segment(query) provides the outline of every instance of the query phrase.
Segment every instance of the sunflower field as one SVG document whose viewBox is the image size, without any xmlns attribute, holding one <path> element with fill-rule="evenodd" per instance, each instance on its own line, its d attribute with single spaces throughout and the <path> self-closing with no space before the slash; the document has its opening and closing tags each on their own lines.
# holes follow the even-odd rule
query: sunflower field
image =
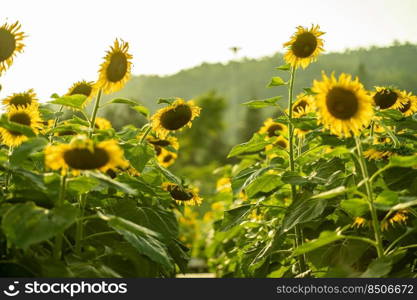
<svg viewBox="0 0 417 300">
<path fill-rule="evenodd" d="M 2 97 L 0 168 L 1 193 L 0 206 L 0 277 L 172 277 L 193 271 L 209 272 L 211 277 L 417 277 L 417 96 L 393 86 L 380 86 L 368 91 L 358 78 L 345 73 L 323 74 L 297 95 L 294 90 L 297 75 L 319 58 L 325 46 L 320 26 L 307 27 L 299 26 L 293 36 L 284 45 L 284 62 L 276 69 L 277 75 L 271 78 L 268 87 L 286 87 L 287 93 L 266 99 L 249 101 L 243 104 L 252 110 L 274 110 L 276 117 L 266 119 L 261 127 L 247 141 L 231 148 L 223 165 L 199 167 L 200 177 L 193 176 L 193 164 L 179 175 L 171 167 L 182 154 L 208 147 L 214 156 L 219 146 L 204 144 L 203 135 L 217 136 L 205 128 L 221 128 L 214 118 L 224 100 L 212 94 L 200 99 L 158 98 L 159 109 L 153 113 L 148 107 L 128 98 L 110 96 L 125 86 L 131 77 L 132 57 L 128 42 L 117 38 L 106 52 L 95 81 L 81 80 L 74 83 L 64 95 L 52 94 L 49 101 L 39 100 L 33 88 Z M 0 26 L 0 76 L 6 72 L 24 49 L 25 34 L 18 22 Z M 100 111 L 111 106 L 127 106 L 146 121 L 143 126 L 126 125 L 116 130 L 110 121 L 99 116 Z M 197 130 L 193 137 L 198 143 L 180 139 L 191 125 Z M 217 178 L 216 187 L 204 182 L 210 173 Z M 203 199 L 200 191 L 213 190 Z M 212 111 L 208 118 L 204 109 Z M 112 100 L 103 102 L 104 95 Z"/>
</svg>

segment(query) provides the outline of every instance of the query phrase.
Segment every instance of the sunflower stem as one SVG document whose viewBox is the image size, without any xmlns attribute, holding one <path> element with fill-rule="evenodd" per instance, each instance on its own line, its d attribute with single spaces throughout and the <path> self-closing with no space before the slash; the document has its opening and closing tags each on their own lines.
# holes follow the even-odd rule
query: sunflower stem
<svg viewBox="0 0 417 300">
<path fill-rule="evenodd" d="M 63 234 L 65 233 L 61 232 L 63 233 L 58 233 L 55 238 L 55 242 L 54 246 L 53 255 L 56 260 L 60 260 L 62 252 Z M 67 175 L 63 175 L 62 174 L 61 179 L 60 191 L 57 203 L 56 203 L 55 207 L 61 207 L 64 203 L 65 196 L 66 184 Z"/>
<path fill-rule="evenodd" d="M 5 181 L 5 193 L 9 192 L 8 191 L 9 186 L 10 182 L 11 174 L 11 169 L 9 168 L 8 167 Z M 10 158 L 13 152 L 13 147 L 9 147 L 8 158 L 8 159 L 10 163 Z"/>
<path fill-rule="evenodd" d="M 146 138 L 149 134 L 152 129 L 152 127 L 150 124 L 149 127 L 148 127 L 143 135 L 140 140 L 139 144 L 143 144 L 143 142 L 144 142 Z"/>
<path fill-rule="evenodd" d="M 54 132 L 53 132 L 56 127 L 58 122 L 59 122 L 59 116 L 57 116 L 54 121 L 54 123 L 52 127 L 51 132 L 49 136 L 49 141 L 52 142 L 53 138 Z M 64 107 L 62 104 L 61 106 L 58 112 L 59 112 L 59 113 L 63 111 Z"/>
<path fill-rule="evenodd" d="M 102 89 L 99 89 L 98 94 L 96 98 L 95 105 L 93 110 L 92 115 L 90 122 L 90 125 L 88 137 L 91 138 L 94 132 L 95 127 L 95 123 L 96 117 L 99 107 L 102 94 Z"/>
<path fill-rule="evenodd" d="M 76 225 L 76 229 L 75 246 L 75 250 L 76 254 L 80 255 L 81 253 L 81 243 L 83 239 L 83 220 L 85 208 L 86 201 L 86 194 L 81 194 L 78 199 L 79 203 L 79 207 L 80 211 L 78 219 Z"/>
<path fill-rule="evenodd" d="M 368 172 L 364 158 L 362 148 L 361 141 L 359 137 L 355 136 L 356 147 L 358 154 L 358 160 L 361 170 L 363 178 L 365 182 L 369 208 L 371 214 L 372 222 L 376 244 L 375 246 L 377 251 L 378 257 L 384 257 L 384 252 L 382 244 L 382 235 L 376 211 L 374 204 L 373 193 L 372 183 L 369 177 Z"/>
<path fill-rule="evenodd" d="M 288 128 L 289 150 L 289 155 L 290 171 L 295 172 L 294 153 L 294 129 L 292 121 L 293 109 L 292 110 L 293 102 L 293 91 L 295 78 L 296 68 L 295 66 L 292 66 L 290 74 L 289 86 L 288 105 Z M 302 238 L 303 234 L 302 229 L 298 224 L 295 227 L 295 245 L 298 247 L 303 244 Z M 298 256 L 298 261 L 300 272 L 301 273 L 305 272 L 307 268 L 304 255 Z M 296 186 L 293 184 L 291 184 L 291 198 L 294 203 L 296 194 Z"/>
</svg>

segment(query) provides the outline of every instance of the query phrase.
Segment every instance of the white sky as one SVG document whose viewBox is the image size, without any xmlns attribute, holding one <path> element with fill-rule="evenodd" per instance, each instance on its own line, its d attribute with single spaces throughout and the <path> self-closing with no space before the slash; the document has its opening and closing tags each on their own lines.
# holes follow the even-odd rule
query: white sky
<svg viewBox="0 0 417 300">
<path fill-rule="evenodd" d="M 318 23 L 325 32 L 325 50 L 335 51 L 362 46 L 391 44 L 393 40 L 417 42 L 417 0 L 354 0 L 346 1 L 324 0 L 255 0 L 249 1 L 239 0 L 69 0 L 1 0 L 0 24 L 19 20 L 27 35 L 25 52 L 18 55 L 13 65 L 0 79 L 2 87 L 0 99 L 11 93 L 33 88 L 44 101 L 54 92 L 63 94 L 72 83 L 80 79 L 96 80 L 98 67 L 106 51 L 116 37 L 121 37 L 130 43 L 130 51 L 134 57 L 133 74 L 169 74 L 206 62 L 227 61 L 233 57 L 228 47 L 237 45 L 243 48 L 238 56 L 261 57 L 282 50 L 282 43 L 288 40 L 297 25 L 308 26 L 312 23 Z"/>
</svg>

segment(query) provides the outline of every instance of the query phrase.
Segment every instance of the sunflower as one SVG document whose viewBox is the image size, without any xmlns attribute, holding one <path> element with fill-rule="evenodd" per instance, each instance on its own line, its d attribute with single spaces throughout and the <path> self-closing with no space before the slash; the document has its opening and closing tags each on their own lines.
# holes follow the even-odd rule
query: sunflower
<svg viewBox="0 0 417 300">
<path fill-rule="evenodd" d="M 90 101 L 95 94 L 96 90 L 94 84 L 94 82 L 82 80 L 82 81 L 75 82 L 69 89 L 67 93 L 68 96 L 77 95 L 83 95 L 87 97 L 83 105 L 84 106 Z"/>
<path fill-rule="evenodd" d="M 353 227 L 357 227 L 358 228 L 366 226 L 368 222 L 365 218 L 360 217 L 356 217 L 352 225 Z"/>
<path fill-rule="evenodd" d="M 403 106 L 397 109 L 404 114 L 403 115 L 407 117 L 412 115 L 417 112 L 417 96 L 414 95 L 410 92 L 402 91 L 401 94 L 402 98 L 404 99 Z"/>
<path fill-rule="evenodd" d="M 24 47 L 22 40 L 26 37 L 23 32 L 19 32 L 21 25 L 17 22 L 10 25 L 6 23 L 0 27 L 0 75 L 6 70 L 10 67 L 16 54 L 22 52 Z"/>
<path fill-rule="evenodd" d="M 271 150 L 274 149 L 279 148 L 277 149 L 287 150 L 289 147 L 289 143 L 287 139 L 281 136 L 279 136 L 273 143 L 266 146 L 265 149 L 266 152 L 269 159 L 272 159 L 278 156 L 277 153 L 273 152 L 271 154 Z"/>
<path fill-rule="evenodd" d="M 176 137 L 169 136 L 164 139 L 160 139 L 152 136 L 149 136 L 145 139 L 156 148 L 157 147 L 171 147 L 177 150 L 179 149 L 179 145 L 178 140 Z"/>
<path fill-rule="evenodd" d="M 118 167 L 125 168 L 129 166 L 128 162 L 124 159 L 122 150 L 118 145 L 116 140 L 109 140 L 96 143 L 84 136 L 75 136 L 69 144 L 51 145 L 47 146 L 45 150 L 45 165 L 53 170 L 61 169 L 62 173 L 65 175 L 70 168 L 74 175 L 78 175 L 80 171 L 91 170 L 98 170 L 105 172 L 110 169 L 114 169 Z"/>
<path fill-rule="evenodd" d="M 33 132 L 38 133 L 40 128 L 42 128 L 42 121 L 39 114 L 38 110 L 31 107 L 23 108 L 25 107 L 19 107 L 11 106 L 8 111 L 7 116 L 9 122 L 27 126 L 31 128 Z M 14 147 L 19 145 L 29 138 L 22 133 L 4 128 L 0 128 L 0 133 L 2 137 L 2 142 L 10 147 Z"/>
<path fill-rule="evenodd" d="M 375 91 L 376 90 L 372 95 L 375 105 L 381 109 L 402 109 L 406 102 L 406 101 L 403 96 L 404 96 L 400 91 L 394 88 L 388 87 L 378 87 L 379 86 L 375 87 Z"/>
<path fill-rule="evenodd" d="M 160 148 L 160 151 L 158 155 L 157 156 L 158 162 L 165 168 L 170 166 L 174 163 L 177 158 L 177 154 L 173 152 L 167 150 L 163 148 Z M 157 152 L 158 154 L 158 151 Z"/>
<path fill-rule="evenodd" d="M 231 183 L 231 179 L 228 177 L 223 177 L 218 180 L 217 179 L 216 186 L 216 191 L 219 192 L 232 192 Z"/>
<path fill-rule="evenodd" d="M 370 160 L 385 160 L 392 156 L 395 153 L 393 153 L 389 151 L 381 151 L 377 149 L 373 148 L 371 148 L 363 152 L 364 157 Z"/>
<path fill-rule="evenodd" d="M 313 112 L 313 108 L 314 98 L 313 96 L 304 94 L 299 94 L 301 95 L 298 95 L 292 107 L 293 111 L 293 114 L 294 118 L 300 118 L 307 115 L 308 113 Z"/>
<path fill-rule="evenodd" d="M 313 91 L 317 93 L 315 105 L 317 109 L 319 123 L 322 123 L 326 129 L 329 129 L 331 133 L 343 137 L 350 137 L 352 133 L 357 136 L 363 128 L 368 126 L 374 114 L 372 97 L 368 96 L 362 85 L 357 78 L 353 81 L 351 76 L 343 73 L 336 79 L 333 73 L 329 78 L 323 73 L 323 81 L 313 81 Z"/>
<path fill-rule="evenodd" d="M 101 65 L 99 72 L 99 78 L 95 87 L 103 89 L 104 93 L 108 94 L 119 90 L 123 87 L 130 77 L 131 75 L 131 70 L 132 62 L 131 64 L 132 55 L 128 53 L 129 48 L 129 44 L 121 40 L 115 39 L 114 44 L 103 59 L 105 60 Z"/>
<path fill-rule="evenodd" d="M 408 217 L 409 211 L 406 209 L 402 210 L 400 210 L 396 212 L 393 216 L 388 218 L 388 219 L 383 221 L 381 224 L 381 228 L 383 231 L 388 230 L 389 226 L 390 225 L 394 227 L 397 224 L 406 224 Z"/>
<path fill-rule="evenodd" d="M 316 26 L 312 25 L 310 29 L 300 26 L 297 27 L 297 32 L 291 37 L 290 41 L 284 43 L 284 47 L 288 49 L 284 55 L 284 60 L 288 63 L 295 67 L 300 67 L 305 68 L 312 62 L 316 60 L 318 55 L 323 51 L 323 41 L 320 37 L 325 33 L 321 32 L 319 27 L 317 24 Z"/>
<path fill-rule="evenodd" d="M 159 138 L 164 139 L 168 134 L 170 132 L 179 130 L 187 126 L 191 128 L 192 120 L 200 114 L 201 108 L 195 105 L 193 101 L 189 101 L 187 102 L 180 98 L 177 98 L 172 104 L 166 107 L 159 110 L 151 117 L 152 125 L 153 129 L 157 132 Z"/>
<path fill-rule="evenodd" d="M 3 100 L 3 104 L 7 106 L 8 107 L 14 106 L 15 107 L 25 107 L 32 106 L 35 110 L 38 106 L 38 101 L 36 97 L 36 95 L 33 89 L 29 89 L 28 91 L 20 93 L 15 93 L 8 97 Z"/>
<path fill-rule="evenodd" d="M 95 128 L 99 130 L 104 130 L 112 128 L 112 126 L 111 122 L 104 118 L 100 117 L 96 117 L 95 122 Z"/>
<path fill-rule="evenodd" d="M 281 123 L 275 122 L 274 122 L 272 118 L 268 118 L 260 129 L 259 132 L 260 134 L 264 134 L 267 139 L 280 136 L 287 131 L 287 126 Z"/>
<path fill-rule="evenodd" d="M 314 101 L 314 97 L 310 95 L 302 94 L 301 94 L 297 96 L 296 100 L 293 105 L 293 117 L 296 118 L 301 118 L 305 116 L 309 113 L 314 111 L 313 107 Z M 304 129 L 299 128 L 295 128 L 294 130 L 294 134 L 299 137 L 302 137 L 309 131 Z"/>
<path fill-rule="evenodd" d="M 174 183 L 169 183 L 167 182 L 162 185 L 163 189 L 170 193 L 171 197 L 179 204 L 196 205 L 200 205 L 202 202 L 202 198 L 199 197 L 197 189 L 186 188 L 182 188 Z"/>
</svg>

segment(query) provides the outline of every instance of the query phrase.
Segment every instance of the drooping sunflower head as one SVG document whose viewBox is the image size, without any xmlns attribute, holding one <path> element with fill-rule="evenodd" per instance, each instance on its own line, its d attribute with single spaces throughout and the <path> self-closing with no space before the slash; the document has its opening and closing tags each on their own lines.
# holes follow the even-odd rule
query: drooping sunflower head
<svg viewBox="0 0 417 300">
<path fill-rule="evenodd" d="M 333 73 L 329 78 L 323 72 L 323 81 L 313 81 L 313 91 L 317 94 L 315 104 L 317 110 L 319 123 L 322 123 L 326 129 L 329 129 L 331 133 L 340 136 L 349 137 L 352 135 L 358 135 L 364 127 L 367 127 L 374 114 L 372 98 L 367 93 L 358 79 L 352 80 L 351 76 L 343 73 L 336 79 Z"/>
<path fill-rule="evenodd" d="M 132 63 L 131 61 L 133 57 L 132 55 L 128 53 L 129 48 L 129 44 L 122 40 L 116 39 L 113 45 L 104 58 L 104 62 L 102 63 L 99 72 L 99 78 L 95 87 L 103 89 L 104 93 L 108 94 L 117 91 L 121 89 L 129 79 L 131 75 L 131 69 Z"/>
<path fill-rule="evenodd" d="M 183 188 L 173 183 L 165 182 L 167 183 L 163 183 L 162 188 L 169 193 L 174 200 L 179 204 L 192 205 L 200 205 L 202 202 L 202 198 L 199 197 L 197 189 L 183 187 Z"/>
<path fill-rule="evenodd" d="M 396 155 L 403 156 L 407 156 L 412 155 L 414 154 L 414 150 L 408 146 L 406 145 L 401 145 L 397 148 L 394 144 L 386 143 L 379 143 L 373 145 L 363 153 L 365 158 L 369 159 L 370 160 L 387 160 L 391 157 Z"/>
<path fill-rule="evenodd" d="M 31 106 L 26 108 L 20 107 L 11 106 L 7 114 L 8 121 L 12 123 L 16 123 L 20 125 L 24 125 L 29 127 L 34 131 L 32 132 L 38 133 L 40 128 L 42 128 L 42 121 L 39 114 L 38 110 Z M 0 133 L 2 137 L 2 142 L 8 146 L 13 147 L 17 146 L 28 139 L 24 134 L 19 132 L 4 128 L 0 128 Z"/>
<path fill-rule="evenodd" d="M 394 153 L 389 151 L 385 151 L 379 150 L 375 148 L 371 148 L 363 152 L 364 157 L 370 160 L 386 160 L 394 154 Z"/>
<path fill-rule="evenodd" d="M 34 109 L 36 109 L 38 105 L 38 101 L 35 93 L 33 89 L 29 89 L 28 91 L 20 93 L 15 93 L 8 97 L 3 100 L 3 104 L 7 106 L 8 107 L 14 106 L 15 107 L 25 107 L 34 106 Z"/>
<path fill-rule="evenodd" d="M 403 106 L 398 108 L 398 110 L 402 112 L 404 116 L 406 116 L 407 117 L 412 115 L 417 112 L 417 96 L 413 95 L 411 92 L 403 91 L 401 93 L 401 98 L 404 99 L 403 104 Z"/>
<path fill-rule="evenodd" d="M 288 49 L 284 55 L 285 61 L 295 67 L 300 67 L 305 68 L 312 62 L 316 60 L 318 55 L 323 51 L 323 39 L 319 38 L 325 33 L 320 31 L 319 25 L 312 25 L 310 29 L 300 26 L 297 27 L 297 31 L 295 33 L 288 42 L 284 43 L 284 47 Z"/>
<path fill-rule="evenodd" d="M 368 222 L 365 218 L 361 217 L 356 217 L 354 220 L 353 224 L 352 225 L 353 227 L 357 227 L 358 228 L 366 226 Z"/>
<path fill-rule="evenodd" d="M 372 95 L 375 105 L 381 109 L 400 109 L 404 106 L 406 101 L 405 100 L 402 93 L 398 90 L 394 88 L 388 87 L 375 87 L 375 91 Z"/>
<path fill-rule="evenodd" d="M 151 118 L 152 126 L 157 133 L 159 138 L 163 139 L 171 132 L 175 131 L 180 130 L 186 126 L 191 127 L 193 120 L 200 114 L 201 108 L 197 106 L 191 101 L 186 102 L 183 99 L 177 98 L 172 104 L 168 106 L 157 111 Z"/>
<path fill-rule="evenodd" d="M 399 225 L 405 225 L 408 219 L 409 210 L 405 209 L 397 211 L 394 215 L 393 215 L 386 220 L 385 219 L 382 223 L 381 221 L 381 228 L 383 231 L 388 230 L 389 226 L 390 225 L 394 227 L 394 226 Z"/>
<path fill-rule="evenodd" d="M 83 95 L 87 97 L 84 103 L 84 106 L 90 101 L 95 94 L 96 90 L 94 82 L 82 80 L 82 81 L 75 82 L 70 88 L 66 94 L 70 96 L 75 95 Z"/>
<path fill-rule="evenodd" d="M 168 167 L 172 165 L 175 161 L 177 158 L 177 154 L 173 152 L 167 150 L 163 148 L 159 148 L 160 150 L 158 155 L 157 153 L 157 158 L 159 163 L 164 167 Z M 157 152 L 158 154 L 158 151 Z"/>
<path fill-rule="evenodd" d="M 166 138 L 162 139 L 154 137 L 149 135 L 147 138 L 147 141 L 155 147 L 163 147 L 161 148 L 171 147 L 178 151 L 179 148 L 179 143 L 177 138 L 172 136 L 167 136 Z"/>
<path fill-rule="evenodd" d="M 99 130 L 104 130 L 112 128 L 112 125 L 109 120 L 106 119 L 101 117 L 96 117 L 95 122 L 95 128 Z"/>
<path fill-rule="evenodd" d="M 96 143 L 84 136 L 75 136 L 69 144 L 51 145 L 47 146 L 45 150 L 45 165 L 53 170 L 60 170 L 65 174 L 70 168 L 75 176 L 82 171 L 91 170 L 98 170 L 105 172 L 111 169 L 116 169 L 117 167 L 126 168 L 129 166 L 128 162 L 124 159 L 122 150 L 118 145 L 116 140 L 109 140 Z"/>
<path fill-rule="evenodd" d="M 276 137 L 281 136 L 286 133 L 287 129 L 287 126 L 283 124 L 278 122 L 274 122 L 272 118 L 268 118 L 260 129 L 259 132 L 260 134 L 264 134 L 267 139 Z"/>
<path fill-rule="evenodd" d="M 8 23 L 3 24 L 0 28 L 0 75 L 6 70 L 10 67 L 13 62 L 13 60 L 17 53 L 21 53 L 23 51 L 24 45 L 22 41 L 25 37 L 24 33 L 20 31 L 21 25 L 17 22 L 13 24 L 6 24 Z"/>
</svg>

